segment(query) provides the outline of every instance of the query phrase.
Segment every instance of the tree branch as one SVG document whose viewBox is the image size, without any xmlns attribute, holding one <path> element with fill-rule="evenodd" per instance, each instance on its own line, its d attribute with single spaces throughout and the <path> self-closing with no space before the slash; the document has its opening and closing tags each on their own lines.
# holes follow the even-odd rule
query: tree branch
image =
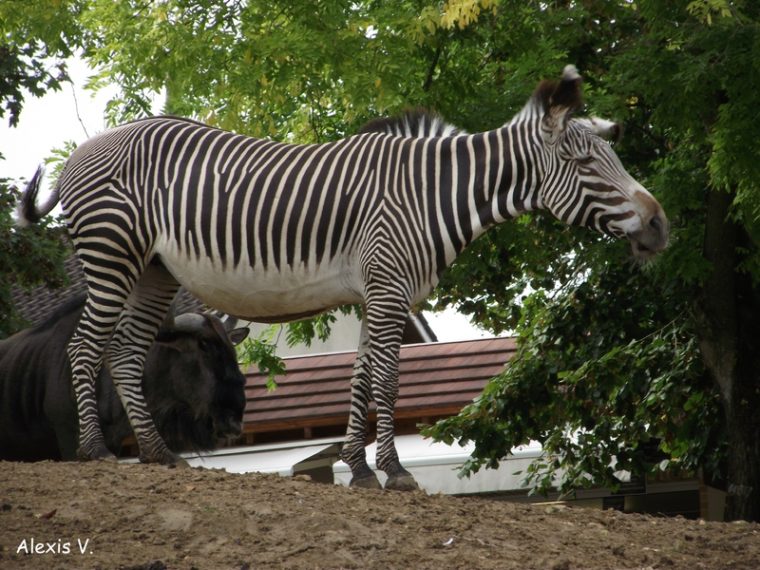
<svg viewBox="0 0 760 570">
<path fill-rule="evenodd" d="M 425 80 L 423 84 L 423 91 L 428 92 L 432 86 L 433 78 L 436 69 L 442 53 L 442 47 L 440 43 L 436 49 L 434 56 L 428 69 L 428 72 Z"/>
</svg>

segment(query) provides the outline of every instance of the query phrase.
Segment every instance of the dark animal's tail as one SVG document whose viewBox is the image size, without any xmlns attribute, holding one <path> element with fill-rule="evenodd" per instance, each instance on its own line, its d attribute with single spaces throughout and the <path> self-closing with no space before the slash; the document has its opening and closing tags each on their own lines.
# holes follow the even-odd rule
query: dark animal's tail
<svg viewBox="0 0 760 570">
<path fill-rule="evenodd" d="M 43 168 L 40 166 L 35 173 L 27 185 L 25 190 L 22 195 L 17 208 L 18 226 L 25 227 L 37 223 L 45 216 L 50 213 L 57 204 L 59 200 L 59 195 L 57 187 L 52 191 L 50 196 L 44 205 L 37 207 L 36 202 L 40 185 L 44 172 Z"/>
</svg>

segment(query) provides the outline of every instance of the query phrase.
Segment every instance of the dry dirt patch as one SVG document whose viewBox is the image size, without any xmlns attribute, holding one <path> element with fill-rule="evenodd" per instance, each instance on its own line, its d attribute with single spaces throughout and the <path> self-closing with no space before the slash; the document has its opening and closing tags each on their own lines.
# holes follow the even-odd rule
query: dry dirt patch
<svg viewBox="0 0 760 570">
<path fill-rule="evenodd" d="M 748 569 L 760 569 L 760 525 L 744 523 L 708 523 L 557 506 L 512 504 L 481 499 L 353 489 L 258 474 L 236 475 L 219 471 L 101 463 L 49 463 L 25 464 L 0 462 L 0 569 L 208 569 L 313 568 L 486 569 Z"/>
</svg>

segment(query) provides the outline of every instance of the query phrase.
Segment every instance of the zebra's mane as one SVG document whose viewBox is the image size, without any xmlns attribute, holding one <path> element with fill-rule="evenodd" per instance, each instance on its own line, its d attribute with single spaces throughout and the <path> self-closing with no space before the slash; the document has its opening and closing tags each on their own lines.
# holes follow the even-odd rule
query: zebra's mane
<svg viewBox="0 0 760 570">
<path fill-rule="evenodd" d="M 462 130 L 448 123 L 439 114 L 423 109 L 412 109 L 403 112 L 401 115 L 374 119 L 365 124 L 357 133 L 362 134 L 376 132 L 412 138 L 443 137 L 467 133 Z"/>
</svg>

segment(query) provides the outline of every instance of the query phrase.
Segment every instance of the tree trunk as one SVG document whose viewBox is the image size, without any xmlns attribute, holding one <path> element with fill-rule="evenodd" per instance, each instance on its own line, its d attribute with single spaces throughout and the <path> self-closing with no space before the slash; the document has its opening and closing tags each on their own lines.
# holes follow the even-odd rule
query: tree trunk
<svg viewBox="0 0 760 570">
<path fill-rule="evenodd" d="M 752 400 L 743 397 L 737 389 L 734 394 L 735 398 L 732 404 L 725 409 L 730 418 L 727 422 L 728 438 L 727 463 L 727 478 L 728 482 L 725 515 L 725 520 L 737 520 L 760 521 L 760 438 L 760 423 L 757 418 L 758 404 L 757 388 L 752 388 Z"/>
<path fill-rule="evenodd" d="M 700 318 L 700 344 L 705 365 L 719 389 L 724 411 L 728 445 L 726 466 L 727 496 L 725 515 L 726 520 L 742 519 L 760 522 L 760 381 L 760 303 L 750 277 L 738 269 L 739 257 L 738 248 L 750 246 L 746 234 L 727 218 L 734 195 L 726 192 L 709 191 L 704 246 L 706 259 L 712 263 L 711 273 L 704 283 L 697 314 Z"/>
</svg>

